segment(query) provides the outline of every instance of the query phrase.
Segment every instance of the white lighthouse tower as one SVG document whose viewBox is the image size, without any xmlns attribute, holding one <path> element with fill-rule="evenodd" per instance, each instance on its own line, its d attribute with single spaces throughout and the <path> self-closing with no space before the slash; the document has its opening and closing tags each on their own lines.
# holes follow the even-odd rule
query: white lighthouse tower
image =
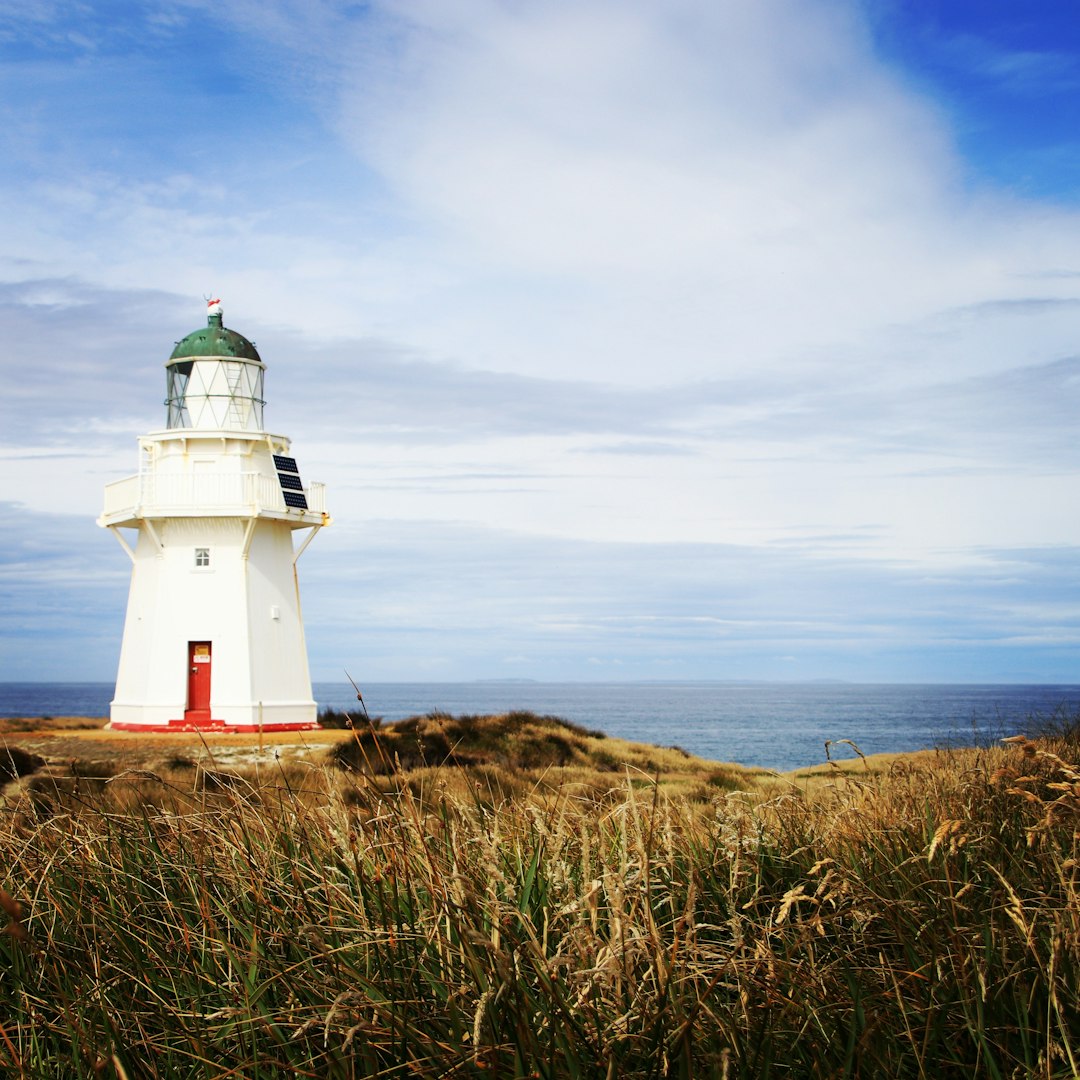
<svg viewBox="0 0 1080 1080">
<path fill-rule="evenodd" d="M 325 512 L 323 484 L 304 485 L 287 438 L 263 430 L 264 365 L 250 340 L 223 326 L 219 300 L 208 304 L 208 325 L 179 341 L 167 363 L 167 427 L 139 438 L 139 474 L 106 485 L 104 511 L 97 523 L 112 530 L 134 563 L 114 699 L 111 705 L 111 728 L 123 730 L 299 730 L 317 727 L 302 623 L 296 563 L 312 538 L 330 519 Z M 135 543 L 129 543 L 121 529 L 136 529 Z M 295 550 L 293 532 L 308 530 Z"/>
</svg>

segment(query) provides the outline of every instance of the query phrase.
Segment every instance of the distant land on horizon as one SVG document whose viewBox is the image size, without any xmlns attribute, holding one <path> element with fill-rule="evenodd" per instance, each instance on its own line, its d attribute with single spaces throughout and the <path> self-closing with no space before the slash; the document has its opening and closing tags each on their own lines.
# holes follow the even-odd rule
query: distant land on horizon
<svg viewBox="0 0 1080 1080">
<path fill-rule="evenodd" d="M 1080 685 L 1080 682 L 1009 679 L 961 680 L 876 679 L 861 680 L 824 677 L 812 678 L 760 678 L 718 677 L 654 678 L 552 679 L 521 677 L 471 678 L 365 679 L 359 685 L 409 686 L 414 685 L 459 685 L 522 686 L 567 685 L 579 686 L 626 685 L 661 686 L 665 685 L 770 686 L 940 686 L 1029 686 L 1066 687 Z M 114 684 L 116 679 L 0 679 L 0 686 L 101 686 Z M 313 678 L 313 685 L 323 686 L 340 682 L 347 686 L 347 681 L 334 678 Z"/>
</svg>

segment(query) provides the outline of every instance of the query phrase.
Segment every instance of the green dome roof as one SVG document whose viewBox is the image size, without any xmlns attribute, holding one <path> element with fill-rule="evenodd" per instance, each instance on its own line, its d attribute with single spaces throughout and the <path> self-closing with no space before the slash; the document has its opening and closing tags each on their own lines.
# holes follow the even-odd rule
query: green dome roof
<svg viewBox="0 0 1080 1080">
<path fill-rule="evenodd" d="M 177 343 L 170 357 L 170 361 L 179 359 L 214 356 L 235 357 L 262 362 L 253 343 L 238 333 L 222 326 L 220 314 L 208 316 L 208 327 L 194 331 Z"/>
</svg>

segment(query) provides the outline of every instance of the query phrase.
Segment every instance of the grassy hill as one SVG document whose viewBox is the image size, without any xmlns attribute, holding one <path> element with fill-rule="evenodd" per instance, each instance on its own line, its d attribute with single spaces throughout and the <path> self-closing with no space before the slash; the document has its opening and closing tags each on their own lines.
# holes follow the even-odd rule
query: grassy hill
<svg viewBox="0 0 1080 1080">
<path fill-rule="evenodd" d="M 176 733 L 111 733 L 98 722 L 83 727 L 71 718 L 33 722 L 0 720 L 0 779 L 26 776 L 19 789 L 44 808 L 48 803 L 68 807 L 70 790 L 95 791 L 99 799 L 130 809 L 141 799 L 177 804 L 208 785 L 228 785 L 253 797 L 286 784 L 292 793 L 317 802 L 331 792 L 348 799 L 360 775 L 384 791 L 406 787 L 416 796 L 437 785 L 439 792 L 484 793 L 485 800 L 496 803 L 555 790 L 599 798 L 626 785 L 654 785 L 693 801 L 707 802 L 720 790 L 751 790 L 775 773 L 702 760 L 683 751 L 614 739 L 555 717 L 517 711 L 497 715 L 456 717 L 439 711 L 390 724 L 357 722 L 344 714 L 323 714 L 333 726 L 321 731 L 267 735 Z M 37 766 L 22 763 L 27 754 Z"/>
<path fill-rule="evenodd" d="M 156 738 L 119 739 L 68 731 L 14 733 L 0 737 L 10 749 L 37 755 L 5 789 L 0 850 L 0 1070 L 22 1077 L 498 1076 L 503 1077 L 1075 1077 L 1080 1057 L 1079 739 L 1073 728 L 1034 742 L 827 768 L 827 779 L 784 780 L 601 737 L 548 717 L 455 718 L 437 714 L 375 729 L 325 733 L 301 743 Z"/>
</svg>

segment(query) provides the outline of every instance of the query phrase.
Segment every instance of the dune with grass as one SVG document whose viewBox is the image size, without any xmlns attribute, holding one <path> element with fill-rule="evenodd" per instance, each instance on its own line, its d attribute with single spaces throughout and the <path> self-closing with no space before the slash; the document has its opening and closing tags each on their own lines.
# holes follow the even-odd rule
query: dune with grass
<svg viewBox="0 0 1080 1080">
<path fill-rule="evenodd" d="M 0 1068 L 17 1077 L 813 1077 L 1066 1077 L 1078 1075 L 1080 908 L 1077 903 L 1080 728 L 1074 723 L 994 747 L 941 750 L 887 759 L 853 758 L 784 776 L 695 759 L 681 751 L 621 742 L 547 716 L 456 717 L 436 715 L 257 742 L 253 736 L 124 736 L 61 725 L 0 733 L 4 788 L 0 836 Z"/>
</svg>

